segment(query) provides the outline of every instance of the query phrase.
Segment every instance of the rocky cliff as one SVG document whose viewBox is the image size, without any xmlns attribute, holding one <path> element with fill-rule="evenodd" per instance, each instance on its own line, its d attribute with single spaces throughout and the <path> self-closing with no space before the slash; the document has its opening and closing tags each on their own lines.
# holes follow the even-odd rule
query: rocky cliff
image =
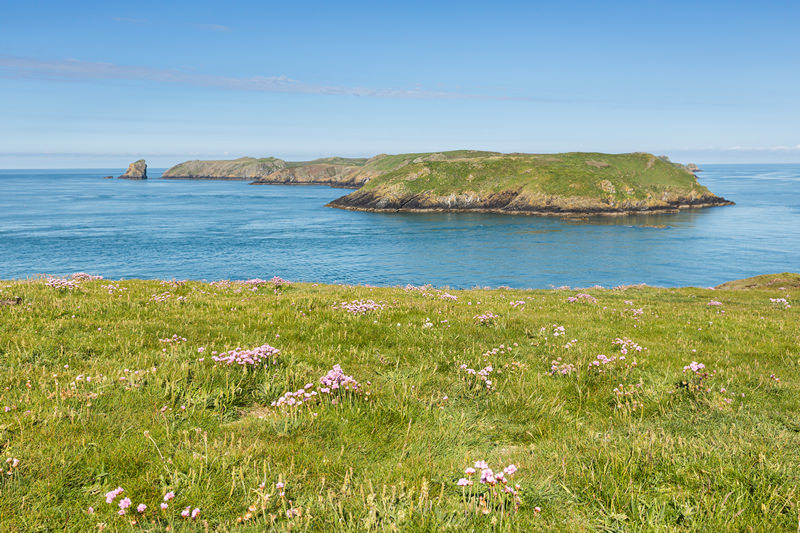
<svg viewBox="0 0 800 533">
<path fill-rule="evenodd" d="M 139 160 L 134 162 L 129 165 L 125 173 L 120 176 L 119 175 L 119 179 L 142 180 L 147 178 L 147 172 L 146 174 L 147 167 L 146 163 L 144 159 Z"/>
<path fill-rule="evenodd" d="M 362 176 L 354 176 L 359 167 L 353 166 L 330 164 L 307 164 L 307 165 L 285 168 L 274 172 L 253 182 L 254 185 L 277 184 L 320 185 L 326 185 L 334 187 L 351 188 L 358 188 L 369 179 Z"/>
</svg>

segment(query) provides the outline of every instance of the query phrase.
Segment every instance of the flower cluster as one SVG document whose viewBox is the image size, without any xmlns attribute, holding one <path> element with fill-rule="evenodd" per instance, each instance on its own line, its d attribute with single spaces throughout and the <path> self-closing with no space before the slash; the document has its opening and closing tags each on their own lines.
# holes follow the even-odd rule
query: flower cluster
<svg viewBox="0 0 800 533">
<path fill-rule="evenodd" d="M 578 302 L 583 301 L 594 304 L 598 301 L 595 297 L 585 293 L 580 293 L 573 296 L 568 297 L 567 301 L 570 303 L 574 303 Z"/>
<path fill-rule="evenodd" d="M 642 352 L 643 349 L 646 350 L 646 348 L 643 348 L 639 345 L 633 341 L 627 338 L 616 338 L 612 343 L 620 346 L 620 352 L 624 355 L 628 355 L 629 351 Z"/>
<path fill-rule="evenodd" d="M 495 388 L 490 377 L 490 375 L 494 370 L 492 365 L 488 365 L 481 370 L 477 370 L 470 368 L 465 364 L 463 364 L 458 368 L 467 375 L 465 377 L 468 382 L 490 391 L 495 390 Z"/>
<path fill-rule="evenodd" d="M 173 278 L 172 280 L 162 280 L 160 281 L 160 285 L 165 286 L 169 286 L 173 288 L 177 288 L 183 286 L 189 281 L 185 279 L 183 280 L 177 280 Z"/>
<path fill-rule="evenodd" d="M 511 301 L 510 303 L 511 308 L 524 307 L 526 303 L 524 300 L 518 300 L 516 301 Z"/>
<path fill-rule="evenodd" d="M 456 301 L 458 299 L 457 296 L 449 294 L 450 293 L 445 292 L 439 296 L 439 299 L 444 300 Z"/>
<path fill-rule="evenodd" d="M 65 280 L 67 279 L 48 277 L 46 283 L 46 285 L 55 289 L 64 291 L 68 290 L 72 290 L 78 288 L 81 282 L 77 280 Z"/>
<path fill-rule="evenodd" d="M 577 344 L 578 340 L 577 339 L 573 339 L 571 340 L 565 344 L 564 348 L 568 349 L 571 348 Z"/>
<path fill-rule="evenodd" d="M 6 468 L 5 474 L 8 476 L 13 476 L 18 469 L 20 462 L 18 458 L 14 457 L 8 457 L 5 462 Z M 0 475 L 3 474 L 2 466 L 0 463 Z"/>
<path fill-rule="evenodd" d="M 455 484 L 465 489 L 463 495 L 465 503 L 477 503 L 479 512 L 485 515 L 490 514 L 492 510 L 498 508 L 505 510 L 506 504 L 513 502 L 514 510 L 518 510 L 521 503 L 519 492 L 523 488 L 518 484 L 512 484 L 511 480 L 518 469 L 513 463 L 509 465 L 500 471 L 494 472 L 484 460 L 475 462 L 473 467 L 469 467 L 464 470 L 466 476 L 459 479 Z M 488 492 L 480 495 L 478 501 L 474 502 L 472 488 L 467 496 L 466 487 L 472 487 L 475 483 L 473 476 L 477 477 L 478 482 L 488 487 Z M 540 512 L 537 506 L 535 513 Z"/>
<path fill-rule="evenodd" d="M 499 315 L 496 315 L 491 312 L 487 312 L 483 314 L 477 315 L 473 317 L 479 324 L 484 325 L 490 325 L 494 323 L 495 319 L 499 318 Z"/>
<path fill-rule="evenodd" d="M 71 279 L 78 281 L 87 281 L 102 280 L 104 276 L 97 275 L 93 275 L 83 272 L 76 272 L 71 275 Z"/>
<path fill-rule="evenodd" d="M 187 342 L 187 340 L 185 337 L 181 337 L 176 334 L 175 334 L 170 338 L 159 339 L 159 343 L 174 344 L 176 345 L 182 343 Z"/>
<path fill-rule="evenodd" d="M 575 365 L 571 363 L 563 363 L 560 357 L 555 360 L 551 361 L 551 368 L 550 372 L 547 372 L 547 375 L 555 376 L 560 375 L 569 375 L 576 371 Z"/>
<path fill-rule="evenodd" d="M 786 298 L 770 298 L 770 302 L 771 302 L 777 306 L 781 306 L 785 309 L 787 309 L 791 308 L 791 306 Z"/>
<path fill-rule="evenodd" d="M 155 294 L 151 296 L 150 300 L 152 301 L 161 303 L 166 301 L 173 297 L 173 294 L 168 291 L 159 294 Z M 188 300 L 186 296 L 179 296 L 175 299 L 180 302 L 184 302 Z"/>
<path fill-rule="evenodd" d="M 116 294 L 120 294 L 125 291 L 127 291 L 127 287 L 122 287 L 116 284 L 110 283 L 111 284 L 102 285 L 102 288 L 106 290 L 110 295 Z"/>
<path fill-rule="evenodd" d="M 642 382 L 632 384 L 620 384 L 612 390 L 615 396 L 615 408 L 633 411 L 643 408 L 643 403 L 637 398 L 641 392 Z"/>
<path fill-rule="evenodd" d="M 282 408 L 292 408 L 317 401 L 323 395 L 329 397 L 334 405 L 338 403 L 338 398 L 348 393 L 358 393 L 361 389 L 360 384 L 351 376 L 344 373 L 338 363 L 323 376 L 319 380 L 319 387 L 312 383 L 307 383 L 303 388 L 296 391 L 288 391 L 275 401 L 271 403 L 271 407 Z"/>
<path fill-rule="evenodd" d="M 683 372 L 685 373 L 688 371 L 690 371 L 699 376 L 701 372 L 705 370 L 706 366 L 702 363 L 699 363 L 693 360 L 690 364 L 683 367 Z"/>
<path fill-rule="evenodd" d="M 268 366 L 276 358 L 280 351 L 267 344 L 248 350 L 243 350 L 239 348 L 226 352 L 223 352 L 218 355 L 212 355 L 212 360 L 217 363 L 229 365 L 236 364 L 246 367 L 249 366 Z"/>
<path fill-rule="evenodd" d="M 129 497 L 123 497 L 117 504 L 118 509 L 117 513 L 120 517 L 126 515 L 133 502 Z M 118 487 L 110 491 L 105 494 L 105 500 L 108 505 L 113 505 L 116 499 L 126 491 L 122 487 Z M 195 520 L 200 513 L 199 508 L 193 508 L 189 506 L 180 514 L 185 518 L 190 517 Z M 163 495 L 163 500 L 159 506 L 162 511 L 166 511 L 169 507 L 168 502 L 175 497 L 175 493 L 171 491 Z M 147 511 L 148 507 L 145 503 L 139 503 L 135 508 L 137 512 L 143 515 Z M 89 507 L 88 514 L 95 514 L 94 508 Z"/>
<path fill-rule="evenodd" d="M 340 309 L 355 315 L 361 315 L 380 310 L 384 308 L 384 304 L 377 303 L 372 300 L 354 300 L 350 302 L 343 302 L 333 305 L 333 309 Z"/>
<path fill-rule="evenodd" d="M 490 358 L 499 354 L 511 353 L 514 347 L 518 347 L 518 343 L 513 343 L 513 345 L 500 344 L 497 348 L 494 348 L 483 353 L 482 357 L 487 360 Z"/>
<path fill-rule="evenodd" d="M 715 376 L 715 372 L 707 370 L 705 364 L 694 361 L 683 367 L 683 374 L 689 374 L 689 378 L 680 382 L 679 387 L 685 388 L 691 392 L 711 392 L 711 388 L 705 383 Z M 724 389 L 720 392 L 726 392 Z"/>
<path fill-rule="evenodd" d="M 723 305 L 722 302 L 721 302 L 714 300 L 710 300 L 707 305 L 710 306 L 721 306 Z"/>
<path fill-rule="evenodd" d="M 589 368 L 596 370 L 597 373 L 603 373 L 611 369 L 621 367 L 626 368 L 637 367 L 637 361 L 627 362 L 625 355 L 608 357 L 603 354 L 599 354 L 594 361 L 589 362 Z"/>
<path fill-rule="evenodd" d="M 553 333 L 552 331 L 553 336 L 561 336 L 565 335 L 565 330 L 564 326 L 559 326 L 555 324 L 553 324 Z"/>
</svg>

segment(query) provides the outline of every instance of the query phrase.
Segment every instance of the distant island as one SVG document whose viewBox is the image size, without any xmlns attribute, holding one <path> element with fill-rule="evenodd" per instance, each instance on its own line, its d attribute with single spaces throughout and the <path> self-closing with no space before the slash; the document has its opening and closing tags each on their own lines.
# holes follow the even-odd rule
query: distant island
<svg viewBox="0 0 800 533">
<path fill-rule="evenodd" d="M 271 184 L 324 185 L 358 189 L 331 202 L 327 206 L 343 209 L 380 212 L 491 212 L 517 214 L 573 216 L 673 212 L 681 209 L 729 205 L 733 203 L 712 193 L 696 181 L 697 166 L 672 163 L 667 157 L 644 153 L 611 154 L 588 152 L 549 154 L 504 153 L 467 150 L 389 155 L 381 154 L 368 159 L 334 157 L 294 162 L 272 157 L 260 158 L 245 157 L 234 160 L 194 160 L 175 165 L 163 173 L 163 179 L 250 180 L 254 185 Z"/>
</svg>

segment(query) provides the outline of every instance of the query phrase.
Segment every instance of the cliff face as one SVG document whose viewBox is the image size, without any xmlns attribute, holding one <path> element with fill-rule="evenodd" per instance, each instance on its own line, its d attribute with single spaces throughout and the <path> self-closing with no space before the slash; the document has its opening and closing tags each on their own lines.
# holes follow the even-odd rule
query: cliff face
<svg viewBox="0 0 800 533">
<path fill-rule="evenodd" d="M 286 168 L 287 164 L 284 160 L 272 157 L 259 159 L 248 157 L 232 160 L 194 160 L 181 163 L 170 168 L 162 174 L 162 178 L 173 179 L 204 179 L 227 180 L 255 180 L 265 177 L 278 170 Z"/>
<path fill-rule="evenodd" d="M 519 214 L 564 215 L 615 214 L 677 211 L 683 208 L 728 205 L 732 203 L 713 194 L 697 182 L 697 178 L 687 170 L 649 154 L 638 153 L 630 154 L 571 153 L 543 155 L 523 154 L 466 153 L 459 157 L 412 160 L 400 167 L 375 177 L 360 189 L 330 203 L 330 207 L 369 211 L 482 211 Z"/>
<path fill-rule="evenodd" d="M 147 175 L 146 173 L 147 167 L 146 163 L 144 159 L 139 160 L 134 162 L 129 165 L 126 171 L 123 175 L 119 176 L 119 179 L 123 179 L 140 180 L 147 179 Z"/>
<path fill-rule="evenodd" d="M 274 172 L 253 182 L 254 185 L 271 184 L 327 185 L 335 187 L 352 188 L 358 188 L 368 180 L 362 177 L 352 176 L 360 167 L 331 164 L 308 164 L 308 165 L 285 168 Z"/>
<path fill-rule="evenodd" d="M 674 212 L 687 208 L 707 207 L 734 204 L 713 194 L 693 193 L 666 193 L 658 198 L 653 197 L 645 200 L 627 200 L 617 201 L 610 199 L 534 194 L 519 190 L 506 190 L 483 195 L 475 192 L 452 193 L 445 196 L 429 192 L 413 194 L 389 190 L 359 190 L 331 202 L 327 206 L 345 209 L 380 212 L 487 212 L 540 215 L 603 215 L 668 212 Z"/>
</svg>

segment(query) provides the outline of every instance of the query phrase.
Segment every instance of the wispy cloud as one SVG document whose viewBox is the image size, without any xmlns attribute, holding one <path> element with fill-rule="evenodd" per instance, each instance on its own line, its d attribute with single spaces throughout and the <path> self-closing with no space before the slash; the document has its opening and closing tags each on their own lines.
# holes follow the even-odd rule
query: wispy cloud
<svg viewBox="0 0 800 533">
<path fill-rule="evenodd" d="M 427 99 L 531 100 L 527 98 L 518 98 L 415 89 L 399 89 L 339 86 L 306 83 L 284 76 L 262 76 L 236 77 L 193 73 L 175 69 L 166 69 L 77 60 L 76 59 L 52 60 L 0 55 L 0 77 L 8 79 L 31 79 L 71 81 L 138 81 L 168 84 L 175 84 L 251 92 L 332 95 L 384 98 Z"/>
<path fill-rule="evenodd" d="M 734 146 L 723 149 L 726 151 L 755 152 L 800 152 L 800 144 L 795 145 L 786 145 L 764 146 Z"/>
<path fill-rule="evenodd" d="M 228 26 L 217 24 L 191 24 L 196 28 L 203 30 L 222 33 L 229 33 L 232 29 Z"/>
</svg>

